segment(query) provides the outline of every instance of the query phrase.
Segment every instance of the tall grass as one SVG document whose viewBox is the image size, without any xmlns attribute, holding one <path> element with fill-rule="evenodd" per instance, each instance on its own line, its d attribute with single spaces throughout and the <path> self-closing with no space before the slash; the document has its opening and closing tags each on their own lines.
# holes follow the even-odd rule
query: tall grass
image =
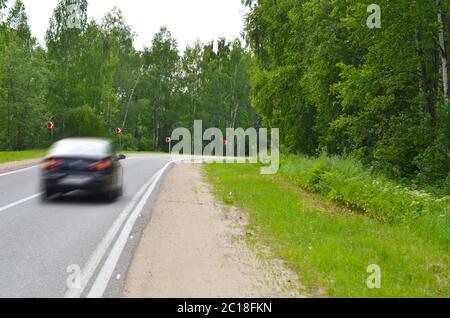
<svg viewBox="0 0 450 318">
<path fill-rule="evenodd" d="M 355 160 L 323 156 L 319 158 L 310 158 L 299 156 L 287 156 L 282 159 L 280 174 L 294 184 L 304 189 L 321 194 L 330 200 L 341 203 L 345 206 L 384 223 L 405 225 L 427 239 L 436 242 L 448 252 L 450 248 L 450 196 L 437 197 L 421 191 L 414 191 L 368 170 Z"/>
</svg>

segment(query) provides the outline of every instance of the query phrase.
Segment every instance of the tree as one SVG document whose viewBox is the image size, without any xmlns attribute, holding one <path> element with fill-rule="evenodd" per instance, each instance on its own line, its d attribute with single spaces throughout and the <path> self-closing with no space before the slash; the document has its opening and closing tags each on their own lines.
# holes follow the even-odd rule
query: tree
<svg viewBox="0 0 450 318">
<path fill-rule="evenodd" d="M 56 126 L 56 130 L 58 138 L 70 136 L 107 136 L 112 133 L 112 117 L 117 107 L 117 100 L 113 90 L 114 76 L 119 59 L 114 53 L 114 46 L 110 41 L 110 37 L 93 21 L 87 23 L 87 0 L 72 1 L 66 0 L 61 0 L 55 10 L 46 37 L 51 75 L 48 94 L 49 106 L 52 112 Z M 95 124 L 89 125 L 89 129 L 75 118 L 87 118 L 91 121 L 95 119 Z"/>
<path fill-rule="evenodd" d="M 80 48 L 82 33 L 87 29 L 87 0 L 81 0 L 74 1 L 67 0 L 60 0 L 56 8 L 50 21 L 50 25 L 46 35 L 50 73 L 48 96 L 49 107 L 52 112 L 52 119 L 55 123 L 56 138 L 61 138 L 66 136 L 65 129 L 67 124 L 66 119 L 66 112 L 73 108 L 82 107 L 77 101 L 79 98 L 77 90 L 79 79 L 80 70 L 77 65 Z M 75 5 L 78 11 L 77 16 L 80 22 L 79 27 L 75 28 L 69 26 L 69 20 L 73 12 L 68 9 Z"/>
<path fill-rule="evenodd" d="M 441 59 L 441 64 L 440 71 L 442 75 L 443 97 L 447 104 L 449 100 L 449 94 L 448 71 L 448 52 L 446 42 L 445 31 L 446 33 L 445 27 L 446 23 L 444 13 L 444 9 L 442 4 L 442 0 L 436 0 L 436 4 L 438 13 L 437 15 L 438 17 L 439 39 L 439 51 Z"/>
<path fill-rule="evenodd" d="M 263 117 L 266 124 L 272 127 L 282 127 L 282 142 L 285 150 L 310 154 L 322 152 L 352 156 L 375 166 L 396 177 L 420 178 L 438 182 L 444 181 L 450 171 L 448 133 L 448 107 L 442 107 L 441 101 L 448 105 L 448 52 L 446 45 L 449 37 L 447 15 L 449 8 L 448 1 L 435 1 L 380 0 L 379 5 L 382 10 L 382 25 L 380 29 L 367 27 L 367 2 L 360 0 L 313 0 L 289 1 L 260 0 L 244 2 L 252 8 L 246 19 L 246 35 L 247 41 L 254 54 L 257 67 L 252 76 L 252 97 L 253 105 Z M 435 160 L 430 160 L 431 153 L 439 158 Z"/>
<path fill-rule="evenodd" d="M 230 42 L 218 38 L 218 50 L 214 49 L 213 43 L 198 43 L 186 49 L 183 55 L 179 54 L 176 41 L 164 26 L 155 36 L 150 46 L 138 52 L 133 45 L 135 35 L 119 9 L 115 8 L 106 14 L 100 24 L 87 19 L 87 0 L 60 0 L 54 10 L 46 36 L 47 49 L 40 48 L 31 34 L 23 5 L 19 0 L 0 24 L 0 127 L 0 147 L 4 149 L 19 149 L 48 146 L 50 142 L 66 137 L 77 136 L 111 137 L 115 127 L 123 127 L 124 133 L 121 144 L 124 148 L 143 150 L 166 150 L 165 145 L 160 141 L 178 127 L 192 127 L 194 120 L 203 120 L 205 126 L 222 128 L 259 125 L 259 118 L 250 104 L 250 71 L 253 66 L 251 55 L 237 39 Z M 56 124 L 52 141 L 44 124 L 50 119 Z M 6 1 L 0 0 L 0 11 L 3 17 Z"/>
<path fill-rule="evenodd" d="M 158 33 L 154 36 L 151 47 L 143 50 L 142 57 L 145 72 L 138 88 L 140 97 L 144 98 L 150 102 L 149 107 L 145 109 L 142 115 L 142 119 L 146 127 L 151 128 L 151 136 L 154 149 L 159 149 L 160 141 L 175 128 L 171 123 L 173 117 L 176 112 L 173 96 L 175 92 L 178 68 L 180 59 L 178 53 L 176 41 L 165 27 L 162 27 Z"/>
<path fill-rule="evenodd" d="M 123 17 L 121 10 L 115 8 L 107 13 L 103 19 L 101 27 L 107 39 L 107 44 L 110 49 L 112 55 L 117 60 L 116 67 L 114 74 L 113 87 L 114 92 L 117 97 L 118 107 L 117 113 L 110 109 L 107 116 L 108 126 L 114 125 L 116 127 L 126 127 L 128 131 L 136 133 L 138 129 L 137 119 L 131 115 L 135 114 L 136 104 L 133 99 L 136 87 L 141 75 L 141 61 L 140 56 L 133 46 L 135 35 Z"/>
<path fill-rule="evenodd" d="M 2 149 L 21 150 L 38 145 L 43 145 L 46 140 L 45 132 L 42 128 L 45 122 L 46 108 L 45 101 L 46 81 L 45 52 L 36 45 L 36 40 L 32 38 L 24 5 L 21 1 L 17 0 L 7 16 L 6 23 L 8 31 L 8 38 L 0 64 L 0 78 L 2 90 L 0 114 L 3 124 L 1 128 L 2 136 L 0 143 Z"/>
</svg>

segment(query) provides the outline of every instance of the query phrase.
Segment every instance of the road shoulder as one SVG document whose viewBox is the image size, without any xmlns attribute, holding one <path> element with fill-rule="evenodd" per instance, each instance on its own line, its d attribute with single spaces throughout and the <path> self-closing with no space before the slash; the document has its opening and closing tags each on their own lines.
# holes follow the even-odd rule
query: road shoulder
<svg viewBox="0 0 450 318">
<path fill-rule="evenodd" d="M 261 256 L 263 253 L 253 246 L 249 246 L 245 238 L 247 221 L 245 214 L 235 209 L 224 207 L 214 199 L 210 187 L 203 179 L 199 166 L 180 162 L 171 169 L 164 181 L 154 207 L 152 220 L 145 230 L 130 267 L 122 296 L 129 298 L 143 297 L 148 298 L 166 297 L 171 298 L 203 298 L 216 297 L 220 298 L 275 297 L 302 297 L 299 293 L 300 288 L 296 276 L 285 267 L 282 262 Z"/>
<path fill-rule="evenodd" d="M 0 174 L 5 173 L 12 172 L 18 170 L 24 169 L 37 165 L 43 159 L 39 158 L 34 158 L 36 159 L 31 159 L 16 161 L 12 161 L 8 162 L 0 163 Z"/>
</svg>

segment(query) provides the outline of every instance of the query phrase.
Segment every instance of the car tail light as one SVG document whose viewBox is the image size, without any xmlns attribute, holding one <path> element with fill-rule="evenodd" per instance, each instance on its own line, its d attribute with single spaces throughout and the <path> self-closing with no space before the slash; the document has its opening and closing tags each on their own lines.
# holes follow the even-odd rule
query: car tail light
<svg viewBox="0 0 450 318">
<path fill-rule="evenodd" d="M 90 165 L 90 169 L 95 171 L 99 171 L 104 170 L 111 168 L 113 164 L 111 160 L 103 160 L 96 162 Z"/>
<path fill-rule="evenodd" d="M 41 164 L 42 169 L 48 170 L 51 169 L 54 169 L 62 165 L 62 160 L 56 159 L 49 159 L 45 161 Z"/>
</svg>

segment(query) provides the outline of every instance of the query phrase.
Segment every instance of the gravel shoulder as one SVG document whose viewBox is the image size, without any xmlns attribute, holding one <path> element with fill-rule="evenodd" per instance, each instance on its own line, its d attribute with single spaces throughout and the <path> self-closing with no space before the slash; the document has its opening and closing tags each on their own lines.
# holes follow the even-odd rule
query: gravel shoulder
<svg viewBox="0 0 450 318">
<path fill-rule="evenodd" d="M 295 275 L 286 268 L 281 261 L 267 257 L 263 249 L 248 244 L 245 238 L 247 221 L 245 214 L 233 208 L 224 207 L 216 201 L 212 194 L 210 187 L 204 180 L 199 166 L 185 163 L 179 163 L 173 167 L 166 177 L 155 203 L 152 220 L 144 231 L 143 237 L 137 249 L 127 277 L 123 294 L 124 298 L 235 298 L 302 297 L 299 292 L 300 286 Z"/>
<path fill-rule="evenodd" d="M 0 163 L 0 173 L 5 173 L 27 168 L 39 164 L 39 162 L 43 159 L 39 158 L 34 158 L 36 159 L 30 159 L 18 161 L 14 161 L 2 163 Z"/>
</svg>

